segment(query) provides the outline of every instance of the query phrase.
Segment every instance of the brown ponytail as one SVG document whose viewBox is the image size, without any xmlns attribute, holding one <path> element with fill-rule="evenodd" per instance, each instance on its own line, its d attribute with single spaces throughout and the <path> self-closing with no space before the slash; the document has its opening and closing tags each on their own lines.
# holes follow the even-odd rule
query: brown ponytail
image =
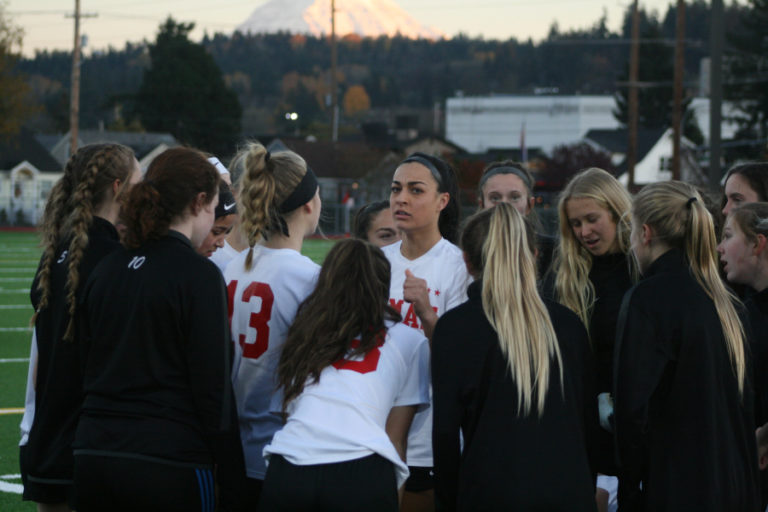
<svg viewBox="0 0 768 512">
<path fill-rule="evenodd" d="M 199 193 L 204 193 L 206 202 L 211 201 L 218 192 L 219 174 L 203 153 L 192 148 L 174 148 L 165 151 L 156 157 L 150 165 L 143 181 L 133 187 L 124 210 L 124 219 L 127 229 L 125 237 L 125 245 L 130 248 L 137 248 L 152 240 L 156 240 L 164 236 L 175 218 L 182 217 L 195 200 Z"/>
</svg>

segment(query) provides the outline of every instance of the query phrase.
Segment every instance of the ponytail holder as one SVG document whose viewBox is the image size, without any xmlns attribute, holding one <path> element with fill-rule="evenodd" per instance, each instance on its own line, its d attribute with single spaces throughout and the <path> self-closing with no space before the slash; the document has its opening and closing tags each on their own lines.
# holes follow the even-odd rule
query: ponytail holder
<svg viewBox="0 0 768 512">
<path fill-rule="evenodd" d="M 264 158 L 265 162 L 265 164 L 269 162 L 271 158 L 271 153 L 268 151 L 267 150 Z"/>
<path fill-rule="evenodd" d="M 688 199 L 686 205 L 687 208 L 690 209 L 692 208 L 692 204 L 697 201 L 697 197 L 693 196 Z"/>
</svg>

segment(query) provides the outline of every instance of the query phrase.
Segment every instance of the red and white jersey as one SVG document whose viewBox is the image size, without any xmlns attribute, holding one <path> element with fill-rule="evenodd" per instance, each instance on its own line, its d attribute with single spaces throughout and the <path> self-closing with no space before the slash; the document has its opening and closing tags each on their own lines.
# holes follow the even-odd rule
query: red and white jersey
<svg viewBox="0 0 768 512">
<path fill-rule="evenodd" d="M 408 468 L 400 458 L 385 430 L 386 421 L 392 407 L 413 405 L 424 406 L 429 403 L 429 345 L 423 334 L 399 324 L 389 323 L 384 342 L 363 356 L 339 361 L 321 371 L 319 381 L 306 386 L 301 394 L 288 405 L 288 421 L 284 428 L 276 433 L 272 441 L 264 450 L 264 455 L 279 454 L 295 465 L 328 464 L 358 459 L 376 453 L 395 464 L 398 488 L 408 476 Z M 272 410 L 281 411 L 281 401 L 276 395 Z"/>
<path fill-rule="evenodd" d="M 308 258 L 291 249 L 272 249 L 257 245 L 254 249 L 253 264 L 250 271 L 244 271 L 244 264 L 247 251 L 240 254 L 227 266 L 224 277 L 227 284 L 234 356 L 232 379 L 237 406 L 247 474 L 250 478 L 263 479 L 267 470 L 262 454 L 263 449 L 283 423 L 268 410 L 276 386 L 276 370 L 287 333 L 296 315 L 298 307 L 314 289 L 320 267 Z"/>
<path fill-rule="evenodd" d="M 438 316 L 466 301 L 467 297 L 466 290 L 472 279 L 468 272 L 460 249 L 442 237 L 427 253 L 414 260 L 407 259 L 401 253 L 402 240 L 381 248 L 391 265 L 390 305 L 401 313 L 405 325 L 423 332 L 421 322 L 415 312 L 412 304 L 403 300 L 403 289 L 406 269 L 411 271 L 415 277 L 426 280 L 429 294 L 430 303 Z M 433 466 L 432 447 L 432 409 L 430 407 L 415 416 L 409 433 L 407 457 L 407 462 L 409 466 L 428 467 Z"/>
<path fill-rule="evenodd" d="M 234 249 L 225 239 L 223 247 L 216 249 L 209 258 L 213 262 L 218 266 L 222 273 L 224 273 L 227 266 L 239 253 L 236 249 Z M 247 254 L 247 249 L 245 251 Z"/>
</svg>

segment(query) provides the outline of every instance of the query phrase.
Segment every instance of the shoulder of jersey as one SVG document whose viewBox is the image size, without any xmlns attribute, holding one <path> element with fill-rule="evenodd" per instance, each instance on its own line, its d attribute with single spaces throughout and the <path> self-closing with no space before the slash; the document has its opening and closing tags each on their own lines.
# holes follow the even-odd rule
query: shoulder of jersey
<svg viewBox="0 0 768 512">
<path fill-rule="evenodd" d="M 419 330 L 409 327 L 402 323 L 398 323 L 388 327 L 388 334 L 391 338 L 395 338 L 401 340 L 405 340 L 412 343 L 416 343 L 423 339 L 426 340 L 424 334 Z"/>
</svg>

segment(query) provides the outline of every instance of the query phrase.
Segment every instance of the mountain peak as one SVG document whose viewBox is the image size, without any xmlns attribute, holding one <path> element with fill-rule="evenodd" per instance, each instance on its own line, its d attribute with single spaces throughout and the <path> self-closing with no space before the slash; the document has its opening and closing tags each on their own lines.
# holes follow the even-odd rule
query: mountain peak
<svg viewBox="0 0 768 512">
<path fill-rule="evenodd" d="M 444 37 L 443 33 L 435 29 L 423 25 L 405 11 L 394 0 L 336 0 L 336 32 L 339 37 L 350 34 L 356 34 L 364 37 L 393 36 L 397 34 L 411 38 L 438 39 Z M 236 30 L 242 33 L 275 33 L 281 31 L 309 34 L 317 36 L 331 34 L 331 0 L 271 0 L 254 10 L 247 20 L 239 25 Z"/>
</svg>

